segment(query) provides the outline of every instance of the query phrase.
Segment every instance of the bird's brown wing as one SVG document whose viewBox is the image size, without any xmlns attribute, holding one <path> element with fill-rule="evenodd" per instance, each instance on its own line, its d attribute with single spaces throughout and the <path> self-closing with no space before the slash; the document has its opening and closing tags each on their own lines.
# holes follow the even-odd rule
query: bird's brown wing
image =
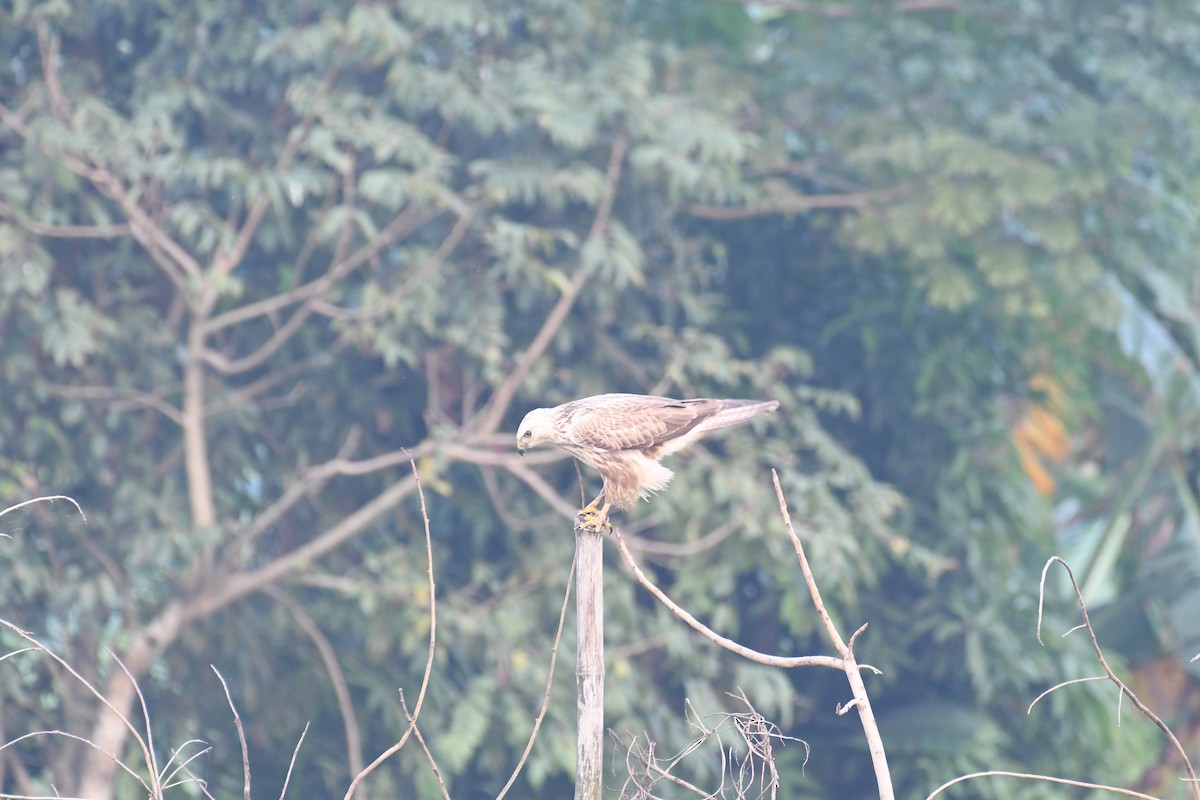
<svg viewBox="0 0 1200 800">
<path fill-rule="evenodd" d="M 648 448 L 684 435 L 692 430 L 720 407 L 720 400 L 692 400 L 682 401 L 658 396 L 610 394 L 587 398 L 568 404 L 563 408 L 566 436 L 576 447 L 599 451 L 611 451 Z"/>
</svg>

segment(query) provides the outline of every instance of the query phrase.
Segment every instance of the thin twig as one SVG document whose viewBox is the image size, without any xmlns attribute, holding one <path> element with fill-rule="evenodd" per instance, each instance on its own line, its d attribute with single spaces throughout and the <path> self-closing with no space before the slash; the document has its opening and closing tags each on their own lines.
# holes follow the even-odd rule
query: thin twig
<svg viewBox="0 0 1200 800">
<path fill-rule="evenodd" d="M 353 705 L 347 681 L 338 661 L 335 649 L 318 625 L 291 596 L 277 587 L 271 586 L 266 589 L 266 593 L 286 608 L 302 631 L 308 636 L 316 648 L 328 675 L 342 719 L 346 740 L 347 757 L 350 774 L 357 774 L 363 767 L 363 762 L 360 727 Z"/>
<path fill-rule="evenodd" d="M 31 634 L 6 620 L 0 619 L 0 625 L 7 628 L 48 656 L 71 675 L 75 680 L 83 686 L 103 705 L 116 716 L 133 737 L 141 750 L 145 764 L 150 765 L 155 762 L 145 739 L 127 717 L 123 714 L 98 690 L 68 662 L 40 642 Z M 157 797 L 161 794 L 156 774 L 151 775 L 153 788 L 114 755 L 103 749 L 88 739 L 76 735 L 58 731 L 53 733 L 84 742 L 103 754 L 139 781 L 151 796 Z M 2 750 L 18 739 L 0 746 Z"/>
<path fill-rule="evenodd" d="M 122 761 L 114 754 L 99 747 L 91 740 L 82 736 L 59 730 L 38 730 L 21 735 L 0 745 L 1 752 L 23 741 L 43 736 L 58 736 L 82 743 L 104 755 L 139 783 L 147 793 L 148 797 L 161 797 L 161 793 L 155 795 L 155 789 L 133 769 Z M 7 796 L 0 794 L 0 799 Z M 25 796 L 13 796 L 19 798 Z"/>
<path fill-rule="evenodd" d="M 55 495 L 53 496 L 46 496 L 30 499 L 4 509 L 0 513 L 0 517 L 28 505 L 41 502 L 52 502 L 58 500 L 65 500 L 69 502 L 76 508 L 84 522 L 86 523 L 86 517 L 80 506 L 73 498 L 63 495 Z"/>
<path fill-rule="evenodd" d="M 931 800 L 948 788 L 958 783 L 981 777 L 1007 777 L 1048 782 L 1077 787 L 1111 792 L 1120 795 L 1148 800 L 1160 800 L 1153 796 L 1117 787 L 1073 780 L 1051 776 L 1004 771 L 983 771 L 960 776 L 953 779 L 940 786 L 925 799 Z"/>
<path fill-rule="evenodd" d="M 850 646 L 845 643 L 834 625 L 822 599 L 799 536 L 795 532 L 777 471 L 772 468 L 772 476 L 781 515 L 788 536 L 792 543 L 812 599 L 829 637 L 842 656 L 842 667 L 848 681 L 871 757 L 876 779 L 880 800 L 893 800 L 894 791 L 884 745 L 865 685 L 862 674 L 862 665 L 858 664 L 852 646 L 864 629 L 865 625 L 859 628 L 852 637 Z"/>
<path fill-rule="evenodd" d="M 111 650 L 107 650 L 108 653 L 118 665 L 132 684 L 140 705 L 146 730 L 146 743 L 145 750 L 148 754 L 147 766 L 152 770 L 161 790 L 160 772 L 154 747 L 152 726 L 145 698 L 140 686 L 134 676 L 119 657 Z"/>
<path fill-rule="evenodd" d="M 1061 682 L 1047 689 L 1037 696 L 1029 705 L 1027 709 L 1027 715 L 1032 713 L 1034 706 L 1042 699 L 1061 688 L 1071 685 L 1088 682 L 1108 682 L 1108 676 L 1093 676 L 1091 677 L 1077 678 Z"/>
<path fill-rule="evenodd" d="M 197 759 L 211 752 L 212 748 L 207 743 L 197 739 L 189 739 L 174 750 L 164 769 L 174 763 L 189 745 L 205 745 L 194 753 L 181 761 L 170 771 L 159 777 L 164 792 L 176 786 L 195 782 L 199 780 L 187 769 L 188 765 Z M 178 781 L 172 780 L 179 771 L 185 773 L 185 778 Z"/>
<path fill-rule="evenodd" d="M 352 780 L 342 800 L 350 800 L 360 783 L 380 765 L 402 748 L 415 728 L 417 719 L 424 701 L 431 676 L 436 644 L 436 588 L 433 571 L 433 559 L 430 523 L 418 469 L 413 455 L 409 452 L 409 459 L 415 486 L 418 493 L 424 526 L 430 606 L 430 628 L 428 654 L 417 699 L 407 728 L 398 741 L 379 755 L 374 761 L 358 773 Z"/>
<path fill-rule="evenodd" d="M 40 649 L 36 647 L 26 647 L 7 653 L 0 657 L 0 662 L 17 655 L 28 652 L 36 652 Z"/>
<path fill-rule="evenodd" d="M 534 725 L 523 752 L 507 782 L 497 796 L 496 800 L 503 800 L 514 783 L 527 760 L 549 707 L 556 663 L 574 578 L 575 562 L 574 557 L 569 572 L 555 636 L 553 642 L 542 704 L 534 721 Z"/>
<path fill-rule="evenodd" d="M 399 692 L 402 709 L 412 728 L 413 733 L 421 747 L 431 767 L 433 773 L 437 781 L 444 800 L 450 800 L 441 772 L 416 722 L 415 717 L 411 715 L 403 696 L 403 690 L 400 688 Z"/>
<path fill-rule="evenodd" d="M 1067 574 L 1073 589 L 1083 620 L 1083 625 L 1087 632 L 1094 652 L 1098 661 L 1109 680 L 1117 686 L 1121 695 L 1129 699 L 1166 737 L 1181 760 L 1188 777 L 1187 781 L 1193 797 L 1200 800 L 1200 783 L 1185 748 L 1168 726 L 1115 674 L 1103 653 L 1091 623 L 1084 598 L 1070 566 L 1064 559 L 1056 555 L 1048 559 L 1043 569 L 1039 589 L 1039 599 L 1037 625 L 1037 637 L 1040 644 L 1046 578 L 1049 567 L 1054 563 L 1060 563 Z"/>
<path fill-rule="evenodd" d="M 225 693 L 228 705 L 232 713 L 241 749 L 244 777 L 243 792 L 244 800 L 251 800 L 251 781 L 250 766 L 247 741 L 245 735 L 243 724 L 232 697 L 228 686 L 223 676 L 215 665 L 209 665 L 220 681 Z"/>
<path fill-rule="evenodd" d="M 691 614 L 673 601 L 647 577 L 635 560 L 618 528 L 614 527 L 612 533 L 621 555 L 639 583 L 652 594 L 675 615 L 712 642 L 751 661 L 767 665 L 787 668 L 807 666 L 819 666 L 841 670 L 845 669 L 845 662 L 841 659 L 828 656 L 808 656 L 788 657 L 762 653 L 740 644 L 717 633 L 700 622 Z"/>
<path fill-rule="evenodd" d="M 474 427 L 478 431 L 487 433 L 495 430 L 509 407 L 518 388 L 536 361 L 541 357 L 564 322 L 590 276 L 586 270 L 578 266 L 571 282 L 544 320 L 541 327 L 509 373 L 496 389 L 480 414 Z M 627 136 L 619 135 L 613 139 L 606 174 L 604 191 L 598 204 L 587 239 L 591 241 L 605 234 L 610 220 L 624 160 L 629 144 Z"/>
<path fill-rule="evenodd" d="M 283 800 L 292 776 L 299 751 L 309 729 L 310 723 L 306 722 L 301 734 L 293 751 L 281 790 L 280 795 L 280 800 Z"/>
</svg>

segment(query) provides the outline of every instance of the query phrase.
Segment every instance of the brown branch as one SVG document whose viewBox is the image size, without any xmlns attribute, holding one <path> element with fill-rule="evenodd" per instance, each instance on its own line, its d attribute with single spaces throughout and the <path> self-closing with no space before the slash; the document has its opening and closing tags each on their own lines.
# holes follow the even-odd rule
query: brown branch
<svg viewBox="0 0 1200 800">
<path fill-rule="evenodd" d="M 93 743 L 94 749 L 81 768 L 78 791 L 81 796 L 106 797 L 110 796 L 115 766 L 124 766 L 110 754 L 123 750 L 126 737 L 131 735 L 145 748 L 144 740 L 117 709 L 127 709 L 132 707 L 140 690 L 126 675 L 143 675 L 157 654 L 178 636 L 183 623 L 182 605 L 177 601 L 170 601 L 154 619 L 133 636 L 125 650 L 124 671 L 110 673 L 101 702 L 115 713 L 108 715 L 99 715 L 94 722 L 89 741 Z M 104 754 L 104 759 L 97 758 L 96 753 Z"/>
<path fill-rule="evenodd" d="M 400 238 L 410 235 L 424 225 L 447 212 L 443 210 L 409 207 L 398 214 L 373 238 L 343 260 L 332 264 L 325 273 L 309 282 L 282 293 L 250 303 L 208 319 L 205 323 L 205 333 L 211 334 L 256 317 L 266 315 L 320 296 L 338 281 L 368 261 Z"/>
<path fill-rule="evenodd" d="M 311 301 L 314 311 L 328 317 L 341 320 L 360 320 L 373 318 L 386 312 L 397 302 L 408 295 L 431 275 L 440 268 L 462 241 L 484 204 L 476 201 L 457 220 L 434 253 L 399 286 L 368 308 L 346 309 L 339 307 L 320 298 L 315 298 Z"/>
<path fill-rule="evenodd" d="M 8 219 L 23 229 L 35 235 L 50 238 L 104 239 L 119 238 L 131 234 L 131 227 L 126 223 L 90 225 L 74 224 L 49 224 L 26 218 L 4 203 L 0 201 L 0 217 Z"/>
<path fill-rule="evenodd" d="M 850 645 L 846 644 L 833 623 L 822 599 L 801 542 L 794 529 L 783 491 L 776 470 L 772 469 L 772 476 L 781 515 L 789 538 L 793 544 L 799 563 L 811 596 L 828 636 L 842 656 L 841 665 L 851 689 L 853 699 L 852 704 L 858 712 L 871 757 L 876 777 L 880 800 L 894 800 L 894 790 L 884 745 L 863 679 L 861 670 L 865 666 L 858 663 L 853 652 L 853 644 L 866 625 L 860 627 L 851 638 Z"/>
<path fill-rule="evenodd" d="M 612 533 L 624 561 L 640 584 L 653 595 L 676 616 L 712 642 L 751 661 L 765 665 L 787 668 L 810 666 L 818 666 L 841 670 L 845 670 L 846 662 L 842 659 L 826 656 L 810 656 L 788 657 L 762 653 L 740 644 L 717 633 L 700 622 L 691 614 L 673 601 L 647 577 L 635 560 L 619 530 L 614 527 Z"/>
<path fill-rule="evenodd" d="M 728 206 L 708 204 L 693 204 L 688 209 L 689 213 L 699 218 L 720 221 L 739 220 L 769 215 L 787 215 L 825 209 L 842 209 L 863 212 L 880 199 L 878 194 L 866 192 L 805 195 L 769 200 L 761 204 L 748 206 Z"/>
<path fill-rule="evenodd" d="M 5 620 L 0 619 L 0 626 L 6 628 L 41 652 L 48 656 L 103 705 L 116 718 L 123 729 L 134 738 L 141 751 L 144 762 L 151 771 L 149 784 L 126 765 L 114 753 L 117 748 L 106 748 L 102 742 L 58 731 L 46 732 L 70 737 L 85 743 L 100 753 L 111 763 L 120 767 L 130 774 L 154 797 L 160 794 L 157 771 L 152 768 L 156 761 L 146 740 L 119 709 L 127 706 L 123 703 L 118 705 L 80 674 L 71 664 L 44 645 L 30 633 Z M 1 751 L 32 734 L 27 735 L 0 745 Z M 123 663 L 119 661 L 124 675 L 129 675 Z"/>
<path fill-rule="evenodd" d="M 186 276 L 197 276 L 202 272 L 199 262 L 150 218 L 137 202 L 132 199 L 117 175 L 110 170 L 90 163 L 81 158 L 67 153 L 55 154 L 47 152 L 43 146 L 42 151 L 71 171 L 89 181 L 103 194 L 116 202 L 128 219 L 131 233 L 180 291 L 186 290 Z M 45 82 L 51 101 L 52 110 L 61 123 L 70 127 L 70 105 L 58 79 L 59 53 L 58 37 L 45 29 L 43 20 L 39 25 L 39 46 Z M 0 119 L 23 138 L 29 138 L 28 126 L 4 105 L 0 103 Z M 170 259 L 163 258 L 164 252 Z"/>
<path fill-rule="evenodd" d="M 535 363 L 543 354 L 566 319 L 589 277 L 585 270 L 578 268 L 572 280 L 546 318 L 531 343 L 521 355 L 510 373 L 497 388 L 474 422 L 473 429 L 481 434 L 494 432 L 507 411 L 519 386 Z M 597 207 L 587 239 L 591 241 L 605 234 L 610 219 L 629 141 L 624 135 L 618 135 L 611 146 L 606 175 L 604 192 Z"/>
<path fill-rule="evenodd" d="M 300 329 L 314 312 L 340 319 L 363 319 L 382 313 L 430 274 L 438 269 L 461 242 L 481 206 L 475 203 L 458 220 L 437 250 L 402 286 L 368 309 L 345 311 L 326 301 L 321 294 L 314 295 L 304 302 L 283 325 L 278 327 L 267 341 L 245 356 L 233 360 L 212 350 L 205 351 L 205 360 L 220 372 L 227 374 L 238 374 L 255 369 L 281 349 Z M 347 263 L 348 259 L 338 256 L 335 263 Z"/>
<path fill-rule="evenodd" d="M 529 756 L 549 706 L 558 651 L 560 645 L 575 572 L 575 562 L 574 557 L 568 573 L 565 593 L 553 642 L 542 704 L 535 718 L 532 730 L 522 754 L 508 780 L 495 800 L 503 800 L 517 778 Z"/>
<path fill-rule="evenodd" d="M 238 573 L 214 586 L 208 593 L 200 595 L 188 606 L 186 617 L 188 621 L 202 618 L 249 594 L 260 590 L 300 567 L 313 562 L 358 534 L 380 516 L 397 505 L 416 488 L 413 481 L 397 481 L 337 524 L 308 542 L 278 557 L 259 568 Z M 277 504 L 277 514 L 281 515 L 284 505 L 293 504 L 303 496 L 304 490 L 294 491 L 290 489 Z M 255 530 L 262 531 L 268 527 L 256 521 Z M 330 475 L 322 475 L 326 480 Z"/>
<path fill-rule="evenodd" d="M 49 384 L 46 391 L 53 396 L 68 399 L 110 401 L 112 410 L 123 411 L 135 408 L 147 408 L 157 411 L 177 425 L 183 426 L 182 414 L 179 409 L 167 401 L 157 392 L 148 392 L 140 390 L 101 386 L 76 386 L 57 384 Z"/>
<path fill-rule="evenodd" d="M 416 728 L 417 720 L 425 698 L 431 674 L 435 651 L 436 637 L 436 587 L 433 574 L 433 555 L 429 519 L 415 459 L 410 455 L 410 462 L 413 478 L 413 483 L 418 493 L 424 526 L 430 606 L 430 627 L 428 655 L 417 700 L 410 716 L 405 705 L 405 713 L 409 721 L 407 729 L 398 741 L 378 756 L 371 764 L 354 776 L 343 799 L 350 800 L 359 784 L 381 764 L 402 748 L 410 735 Z"/>
<path fill-rule="evenodd" d="M 530 467 L 560 461 L 567 457 L 566 452 L 556 449 L 522 455 L 514 452 L 504 452 L 465 445 L 451 441 L 437 443 L 437 450 L 457 460 L 482 466 L 500 466 L 534 490 L 557 515 L 570 519 L 574 518 L 579 507 L 563 499 L 555 489 Z M 512 441 L 506 436 L 500 436 L 506 445 Z M 490 441 L 492 437 L 484 437 L 483 443 Z"/>
<path fill-rule="evenodd" d="M 450 800 L 441 772 L 416 722 L 415 715 L 409 712 L 402 688 L 399 692 L 401 705 L 406 718 L 410 723 L 413 734 L 417 740 L 431 767 L 433 773 L 438 783 L 441 794 L 444 800 Z"/>
<path fill-rule="evenodd" d="M 205 362 L 221 373 L 228 375 L 240 374 L 257 368 L 274 355 L 298 333 L 301 327 L 313 313 L 313 306 L 307 302 L 294 312 L 283 325 L 279 326 L 272 334 L 267 341 L 245 356 L 235 359 L 231 359 L 209 348 L 205 349 L 202 355 Z"/>
<path fill-rule="evenodd" d="M 205 381 L 205 369 L 200 357 L 204 351 L 203 332 L 198 324 L 192 323 L 187 332 L 186 356 L 183 365 L 183 388 L 180 422 L 183 433 L 184 461 L 191 525 L 199 531 L 215 524 L 216 514 L 212 475 L 207 443 Z"/>
<path fill-rule="evenodd" d="M 220 275 L 229 275 L 241 263 L 269 207 L 269 195 L 264 191 L 255 198 L 238 232 L 232 248 L 214 261 L 213 270 Z M 273 167 L 273 174 L 280 176 L 291 166 L 304 140 L 311 129 L 316 117 L 316 103 L 312 102 L 298 126 L 292 130 Z M 329 91 L 341 68 L 344 44 L 332 62 L 322 79 L 322 83 L 312 99 L 316 100 Z"/>
<path fill-rule="evenodd" d="M 711 549 L 737 532 L 746 510 L 743 508 L 740 512 L 731 516 L 726 522 L 700 537 L 690 542 L 680 543 L 654 540 L 638 537 L 633 538 L 632 549 L 651 556 L 683 558 L 694 556 Z"/>
<path fill-rule="evenodd" d="M 46 17 L 39 17 L 36 23 L 36 32 L 43 75 L 53 114 L 60 122 L 69 123 L 72 113 L 70 105 L 59 79 L 59 69 L 61 57 L 61 40 L 57 33 L 50 31 Z"/>
<path fill-rule="evenodd" d="M 295 747 L 286 773 L 280 795 L 280 800 L 284 798 L 293 773 L 297 757 L 301 746 L 306 736 L 310 726 L 310 722 L 306 722 Z"/>
<path fill-rule="evenodd" d="M 1115 674 L 1103 653 L 1092 625 L 1082 593 L 1069 564 L 1059 556 L 1051 556 L 1043 568 L 1039 589 L 1039 600 L 1036 630 L 1038 642 L 1042 643 L 1041 636 L 1046 578 L 1049 568 L 1055 563 L 1060 564 L 1066 572 L 1072 586 L 1083 620 L 1083 628 L 1087 631 L 1091 645 L 1099 663 L 1109 680 L 1117 686 L 1121 695 L 1125 697 L 1164 734 L 1181 760 L 1188 777 L 1187 783 L 1193 798 L 1200 800 L 1200 783 L 1185 748 L 1168 726 Z M 1076 627 L 1066 633 L 1064 637 L 1080 627 Z"/>
<path fill-rule="evenodd" d="M 347 681 L 338 661 L 336 651 L 317 623 L 293 597 L 273 585 L 265 590 L 267 594 L 287 609 L 300 629 L 308 636 L 316 648 L 328 675 L 342 719 L 346 740 L 347 760 L 351 775 L 356 774 L 363 769 L 363 761 L 360 726 L 354 708 Z"/>
<path fill-rule="evenodd" d="M 569 454 L 559 449 L 529 452 L 523 455 L 513 449 L 501 451 L 462 444 L 460 440 L 439 442 L 436 449 L 458 460 L 479 465 L 498 466 L 508 469 L 553 463 L 569 458 Z M 515 449 L 515 437 L 502 435 L 504 445 Z"/>
</svg>

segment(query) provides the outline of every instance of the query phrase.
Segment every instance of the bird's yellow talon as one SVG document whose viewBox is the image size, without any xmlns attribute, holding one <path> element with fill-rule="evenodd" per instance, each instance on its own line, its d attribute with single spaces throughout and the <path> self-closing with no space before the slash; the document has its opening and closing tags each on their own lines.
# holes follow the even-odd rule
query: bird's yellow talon
<svg viewBox="0 0 1200 800">
<path fill-rule="evenodd" d="M 576 531 L 584 531 L 597 533 L 611 531 L 611 525 L 608 521 L 609 504 L 599 505 L 603 497 L 603 493 L 589 504 L 577 512 L 575 525 Z"/>
<path fill-rule="evenodd" d="M 610 522 L 599 514 L 593 511 L 589 511 L 585 509 L 580 511 L 576 516 L 575 527 L 577 531 L 598 533 L 605 532 L 610 532 L 612 527 Z"/>
</svg>

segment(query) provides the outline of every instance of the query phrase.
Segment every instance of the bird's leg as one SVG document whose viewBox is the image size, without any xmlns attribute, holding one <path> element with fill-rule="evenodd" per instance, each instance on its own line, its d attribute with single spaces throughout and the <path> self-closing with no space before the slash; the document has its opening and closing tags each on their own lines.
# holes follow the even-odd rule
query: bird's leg
<svg viewBox="0 0 1200 800">
<path fill-rule="evenodd" d="M 603 506 L 599 505 L 604 496 L 602 491 L 594 500 L 577 513 L 575 526 L 576 530 L 594 532 L 611 531 L 611 525 L 607 520 L 611 504 L 606 501 Z"/>
</svg>

